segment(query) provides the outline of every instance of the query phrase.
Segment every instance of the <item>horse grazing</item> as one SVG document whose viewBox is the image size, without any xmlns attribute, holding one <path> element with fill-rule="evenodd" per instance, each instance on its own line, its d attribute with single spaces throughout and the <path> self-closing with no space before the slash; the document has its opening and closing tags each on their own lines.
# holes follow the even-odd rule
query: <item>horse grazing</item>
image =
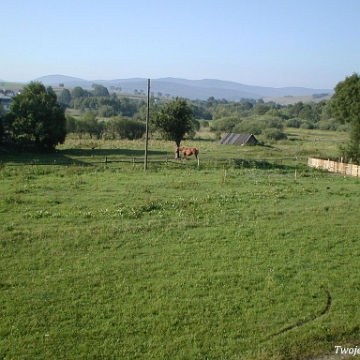
<svg viewBox="0 0 360 360">
<path fill-rule="evenodd" d="M 191 148 L 181 147 L 177 147 L 176 150 L 176 158 L 179 159 L 179 152 L 182 152 L 185 160 L 187 155 L 188 156 L 194 155 L 196 159 L 198 159 L 198 155 L 199 151 L 197 148 Z"/>
</svg>

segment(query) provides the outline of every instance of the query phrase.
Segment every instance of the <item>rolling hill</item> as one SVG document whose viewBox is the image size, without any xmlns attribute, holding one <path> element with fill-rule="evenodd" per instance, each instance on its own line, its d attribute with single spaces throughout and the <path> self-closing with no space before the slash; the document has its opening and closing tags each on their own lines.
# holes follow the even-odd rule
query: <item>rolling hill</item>
<svg viewBox="0 0 360 360">
<path fill-rule="evenodd" d="M 151 90 L 156 96 L 160 93 L 164 96 L 168 96 L 173 97 L 177 96 L 192 99 L 206 100 L 210 97 L 217 99 L 225 99 L 229 101 L 235 101 L 244 98 L 250 98 L 254 99 L 265 98 L 275 98 L 287 96 L 302 96 L 307 95 L 332 93 L 333 89 L 315 89 L 300 87 L 287 87 L 279 88 L 255 86 L 228 81 L 210 79 L 198 80 L 190 80 L 168 77 L 170 78 L 151 79 Z M 121 88 L 121 92 L 133 94 L 135 90 L 147 94 L 147 79 L 143 78 L 118 79 L 110 80 L 86 80 L 78 78 L 61 75 L 49 75 L 32 80 L 41 82 L 45 85 L 58 86 L 63 83 L 66 88 L 72 88 L 79 86 L 85 89 L 91 89 L 94 83 L 103 85 L 108 88 L 113 87 Z"/>
</svg>

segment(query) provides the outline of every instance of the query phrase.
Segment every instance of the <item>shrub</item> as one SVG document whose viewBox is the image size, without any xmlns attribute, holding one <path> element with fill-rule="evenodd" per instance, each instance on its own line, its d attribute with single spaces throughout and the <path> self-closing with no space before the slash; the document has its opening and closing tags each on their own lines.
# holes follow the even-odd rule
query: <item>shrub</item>
<svg viewBox="0 0 360 360">
<path fill-rule="evenodd" d="M 239 133 L 245 133 L 250 134 L 259 135 L 261 134 L 263 129 L 266 128 L 263 121 L 257 120 L 259 121 L 253 120 L 245 120 L 239 124 L 234 127 L 234 132 Z"/>
<path fill-rule="evenodd" d="M 273 128 L 269 128 L 265 130 L 264 129 L 263 134 L 266 139 L 273 140 L 279 140 L 286 139 L 287 137 L 287 135 L 279 129 Z"/>
<path fill-rule="evenodd" d="M 205 120 L 200 120 L 200 123 L 201 127 L 205 128 L 209 128 L 210 124 L 209 126 L 209 121 Z"/>
<path fill-rule="evenodd" d="M 98 115 L 101 117 L 109 117 L 116 116 L 117 112 L 116 111 L 112 106 L 108 105 L 103 105 L 99 107 L 98 111 Z"/>
<path fill-rule="evenodd" d="M 300 128 L 305 129 L 314 129 L 314 125 L 311 123 L 306 121 L 302 123 L 300 127 Z"/>
<path fill-rule="evenodd" d="M 114 135 L 116 132 L 122 139 L 126 138 L 130 140 L 138 139 L 142 138 L 146 130 L 146 126 L 143 122 L 135 120 L 130 119 L 126 119 L 121 116 L 111 119 L 108 124 L 108 130 Z"/>
<path fill-rule="evenodd" d="M 336 131 L 340 124 L 333 119 L 328 119 L 330 120 L 323 120 L 317 123 L 316 126 L 318 129 L 323 130 L 331 130 Z"/>
<path fill-rule="evenodd" d="M 285 126 L 287 127 L 296 128 L 300 128 L 300 127 L 302 124 L 302 120 L 298 118 L 292 118 L 290 119 L 285 122 Z"/>
<path fill-rule="evenodd" d="M 337 129 L 337 131 L 345 132 L 349 132 L 351 128 L 351 125 L 347 123 L 348 124 L 343 124 L 338 126 Z"/>
<path fill-rule="evenodd" d="M 271 128 L 275 128 L 281 130 L 283 129 L 284 125 L 284 120 L 279 117 L 270 117 L 272 118 L 265 119 L 265 121 L 266 127 Z"/>
<path fill-rule="evenodd" d="M 213 120 L 210 125 L 210 129 L 214 132 L 218 131 L 227 132 L 233 132 L 235 126 L 241 122 L 240 118 L 235 116 L 236 117 L 224 117 L 217 120 Z"/>
</svg>

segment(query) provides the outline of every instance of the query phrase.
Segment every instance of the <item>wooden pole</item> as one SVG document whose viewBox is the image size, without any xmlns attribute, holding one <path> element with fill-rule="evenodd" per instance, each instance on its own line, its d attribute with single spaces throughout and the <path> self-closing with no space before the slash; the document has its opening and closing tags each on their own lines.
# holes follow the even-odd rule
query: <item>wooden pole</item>
<svg viewBox="0 0 360 360">
<path fill-rule="evenodd" d="M 147 170 L 148 154 L 148 141 L 149 123 L 149 113 L 150 95 L 150 79 L 148 79 L 148 85 L 147 100 L 147 104 L 146 123 L 146 128 L 145 147 L 145 151 L 144 166 L 144 170 Z"/>
</svg>

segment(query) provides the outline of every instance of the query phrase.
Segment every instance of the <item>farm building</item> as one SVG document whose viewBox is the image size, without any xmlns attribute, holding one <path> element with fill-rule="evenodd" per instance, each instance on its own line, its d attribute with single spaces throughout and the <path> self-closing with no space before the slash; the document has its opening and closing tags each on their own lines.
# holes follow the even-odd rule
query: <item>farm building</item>
<svg viewBox="0 0 360 360">
<path fill-rule="evenodd" d="M 249 144 L 254 145 L 258 143 L 258 142 L 254 135 L 252 134 L 242 134 L 232 133 L 228 133 L 223 136 L 219 142 L 222 144 L 233 145 L 240 145 Z"/>
<path fill-rule="evenodd" d="M 8 112 L 10 108 L 11 102 L 12 104 L 12 98 L 8 96 L 3 96 L 0 92 L 0 104 L 2 104 L 5 112 Z"/>
</svg>

